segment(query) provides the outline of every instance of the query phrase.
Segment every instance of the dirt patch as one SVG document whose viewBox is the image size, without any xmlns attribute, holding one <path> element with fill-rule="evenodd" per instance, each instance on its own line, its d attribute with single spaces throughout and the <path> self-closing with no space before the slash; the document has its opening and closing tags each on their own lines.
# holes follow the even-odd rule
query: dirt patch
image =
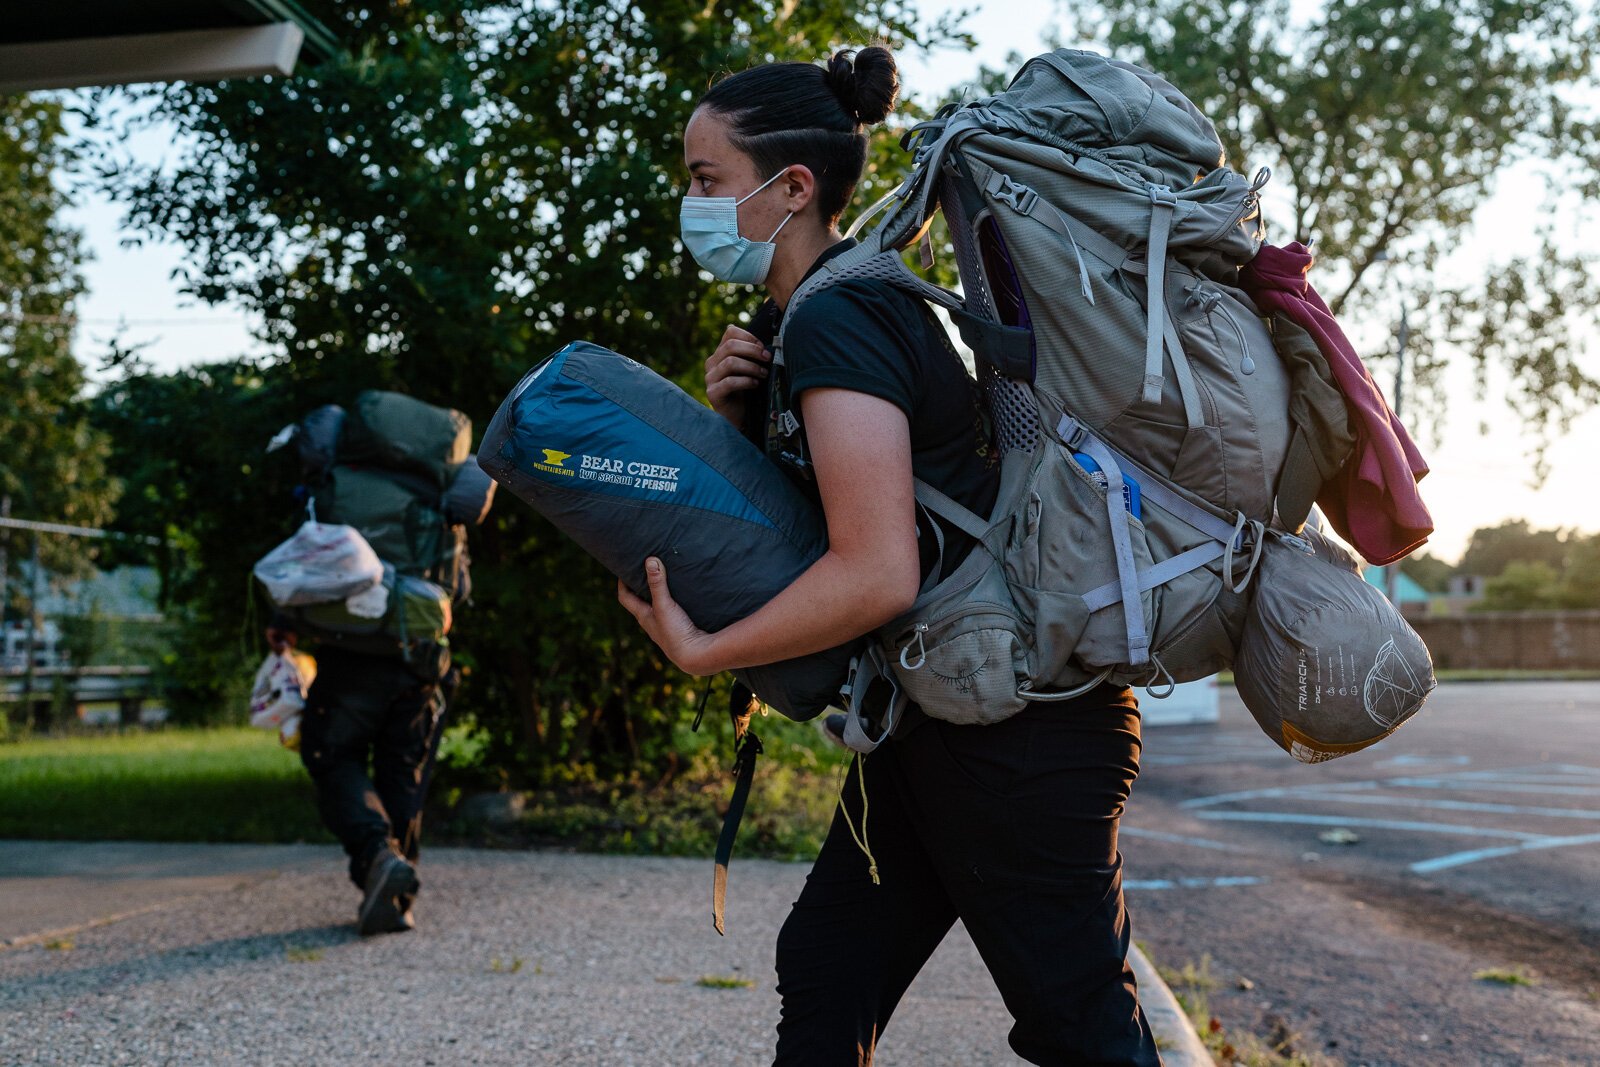
<svg viewBox="0 0 1600 1067">
<path fill-rule="evenodd" d="M 1523 966 L 1537 979 L 1567 987 L 1589 998 L 1600 996 L 1600 934 L 1580 926 L 1554 923 L 1495 908 L 1474 897 L 1437 886 L 1419 878 L 1396 882 L 1359 879 L 1324 870 L 1300 873 L 1302 878 L 1328 886 L 1347 898 L 1381 910 L 1404 927 L 1428 939 L 1461 948 L 1485 958 Z"/>
</svg>

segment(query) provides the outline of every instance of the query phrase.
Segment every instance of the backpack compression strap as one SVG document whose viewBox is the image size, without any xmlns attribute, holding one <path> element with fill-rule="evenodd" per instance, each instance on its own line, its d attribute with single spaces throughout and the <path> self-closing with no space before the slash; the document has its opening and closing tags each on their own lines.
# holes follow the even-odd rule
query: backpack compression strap
<svg viewBox="0 0 1600 1067">
<path fill-rule="evenodd" d="M 1264 525 L 1237 512 L 1232 522 L 1194 503 L 1170 487 L 1167 482 L 1105 444 L 1074 418 L 1063 414 L 1055 430 L 1067 448 L 1084 450 L 1105 469 L 1119 469 L 1126 467 L 1139 475 L 1141 496 L 1208 538 L 1206 542 L 1154 564 L 1151 568 L 1135 573 L 1131 553 L 1125 562 L 1119 547 L 1117 552 L 1118 580 L 1085 593 L 1082 600 L 1091 613 L 1122 601 L 1126 616 L 1142 615 L 1137 596 L 1224 557 L 1224 580 L 1234 592 L 1242 592 L 1251 579 L 1265 539 Z M 1233 581 L 1234 553 L 1244 548 L 1246 532 L 1253 530 L 1255 549 L 1241 579 Z M 1107 499 L 1121 503 L 1121 492 L 1108 489 Z M 1114 509 L 1112 525 L 1114 536 L 1119 526 Z"/>
<path fill-rule="evenodd" d="M 1189 430 L 1204 426 L 1204 414 L 1192 369 L 1165 304 L 1165 267 L 1172 210 L 1177 200 L 1168 192 L 1169 203 L 1152 190 L 1152 215 L 1150 241 L 1144 260 L 1065 213 L 1027 187 L 997 173 L 991 176 L 983 191 L 992 200 L 1049 228 L 1068 245 L 1077 260 L 1084 297 L 1091 305 L 1095 304 L 1082 255 L 1084 249 L 1113 269 L 1146 276 L 1147 318 L 1146 364 L 1140 400 L 1159 403 L 1164 377 L 1162 365 L 1162 345 L 1171 361 Z M 1163 264 L 1160 270 L 1150 270 L 1151 263 Z"/>
</svg>

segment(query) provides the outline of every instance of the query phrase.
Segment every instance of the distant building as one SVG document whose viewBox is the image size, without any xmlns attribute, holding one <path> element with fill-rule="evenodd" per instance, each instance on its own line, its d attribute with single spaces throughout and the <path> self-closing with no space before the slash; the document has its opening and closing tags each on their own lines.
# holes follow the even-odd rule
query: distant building
<svg viewBox="0 0 1600 1067">
<path fill-rule="evenodd" d="M 95 571 L 90 578 L 48 584 L 49 591 L 41 594 L 36 611 L 47 618 L 92 616 L 109 621 L 148 623 L 159 623 L 164 619 L 160 609 L 160 578 L 155 568 L 147 566 L 122 566 L 109 571 Z"/>
<path fill-rule="evenodd" d="M 1409 613 L 1413 611 L 1426 612 L 1431 599 L 1430 594 L 1402 570 L 1399 572 L 1394 600 L 1403 613 Z M 1388 568 L 1380 566 L 1367 566 L 1362 573 L 1366 581 L 1388 595 L 1387 574 Z"/>
</svg>

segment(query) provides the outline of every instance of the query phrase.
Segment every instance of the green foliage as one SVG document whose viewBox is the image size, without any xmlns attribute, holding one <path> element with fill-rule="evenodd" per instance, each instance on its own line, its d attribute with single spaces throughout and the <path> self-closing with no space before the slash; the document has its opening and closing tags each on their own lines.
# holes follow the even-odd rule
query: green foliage
<svg viewBox="0 0 1600 1067">
<path fill-rule="evenodd" d="M 97 526 L 109 521 L 118 486 L 106 476 L 107 441 L 87 423 L 83 401 L 84 373 L 70 350 L 75 302 L 82 292 L 80 235 L 58 219 L 67 199 L 53 182 L 53 174 L 73 162 L 64 143 L 60 104 L 23 96 L 0 96 L 0 442 L 0 498 L 9 497 L 12 517 Z M 83 540 L 47 536 L 40 541 L 42 564 L 58 574 L 80 570 L 90 553 Z M 0 549 L 14 562 L 30 552 L 27 535 L 0 530 Z"/>
<path fill-rule="evenodd" d="M 591 766 L 551 768 L 540 788 L 527 792 L 525 813 L 514 827 L 496 827 L 486 837 L 495 843 L 552 844 L 607 853 L 706 856 L 714 850 L 731 791 L 727 757 L 732 748 L 730 726 L 708 717 L 700 734 L 692 733 L 682 721 L 676 725 L 670 762 L 664 771 L 604 777 Z M 846 756 L 811 727 L 770 716 L 753 723 L 764 744 L 737 844 L 737 854 L 790 860 L 814 857 L 827 831 L 843 780 Z M 460 761 L 463 739 L 454 738 L 455 756 L 444 768 L 451 783 L 468 777 Z M 444 813 L 443 831 L 473 840 L 474 830 Z M 453 785 L 435 799 L 443 806 L 454 807 L 462 791 Z"/>
<path fill-rule="evenodd" d="M 1408 557 L 1401 565 L 1402 572 L 1416 581 L 1421 588 L 1430 593 L 1441 594 L 1447 591 L 1449 580 L 1457 571 L 1456 567 L 1432 554 L 1424 552 Z"/>
<path fill-rule="evenodd" d="M 462 0 L 361 5 L 306 3 L 349 47 L 347 54 L 291 77 L 148 89 L 119 119 L 108 96 L 99 111 L 116 130 L 151 117 L 180 129 L 176 162 L 163 171 L 110 162 L 100 177 L 127 204 L 134 227 L 178 241 L 188 250 L 187 288 L 208 301 L 229 301 L 260 313 L 277 358 L 157 377 L 135 366 L 101 411 L 123 450 L 117 461 L 154 522 L 184 534 L 189 566 L 174 597 L 189 613 L 178 672 L 200 708 L 205 686 L 248 669 L 236 651 L 248 563 L 293 527 L 286 460 L 261 462 L 258 451 L 273 429 L 317 403 L 347 402 L 360 387 L 388 387 L 468 412 L 480 430 L 520 374 L 571 339 L 613 346 L 698 391 L 700 367 L 725 325 L 753 311 L 748 293 L 708 284 L 677 244 L 677 209 L 684 190 L 680 135 L 694 102 L 718 72 L 776 58 L 818 59 L 843 43 L 949 38 L 950 24 L 919 25 L 905 0 L 718 0 L 664 0 L 648 8 L 607 0 L 552 5 Z M 480 726 L 485 766 L 528 772 L 591 765 L 601 777 L 671 764 L 673 725 L 702 687 L 677 674 L 615 602 L 614 580 L 515 500 L 505 498 L 475 541 L 476 604 L 463 614 L 456 644 L 469 675 L 456 704 Z"/>
<path fill-rule="evenodd" d="M 1571 0 L 1532 4 L 1522 0 L 1341 0 L 1306 11 L 1286 0 L 1102 0 L 1074 8 L 1082 28 L 1097 30 L 1117 52 L 1164 73 L 1216 121 L 1229 158 L 1236 166 L 1270 165 L 1289 196 L 1277 233 L 1315 243 L 1323 265 L 1317 279 L 1334 312 L 1364 310 L 1386 324 L 1397 316 L 1387 287 L 1400 286 L 1411 311 L 1409 356 L 1424 387 L 1434 387 L 1452 351 L 1468 356 L 1486 392 L 1490 367 L 1499 367 L 1513 383 L 1502 397 L 1545 441 L 1600 396 L 1600 387 L 1579 362 L 1600 301 L 1600 285 L 1587 252 L 1571 252 L 1570 203 L 1596 184 L 1600 117 L 1572 104 L 1595 85 L 1596 24 L 1584 4 Z M 1528 159 L 1547 160 L 1552 199 L 1521 221 L 1544 238 L 1538 253 L 1498 263 L 1482 284 L 1451 288 L 1434 281 L 1432 264 L 1456 245 L 1507 166 Z"/>
<path fill-rule="evenodd" d="M 1496 526 L 1478 528 L 1471 536 L 1457 569 L 1462 573 L 1489 578 L 1499 577 L 1513 562 L 1540 562 L 1556 572 L 1564 568 L 1568 554 L 1569 534 L 1559 529 L 1534 530 L 1525 519 L 1504 521 Z"/>
<path fill-rule="evenodd" d="M 1486 582 L 1484 598 L 1474 606 L 1477 610 L 1492 611 L 1516 611 L 1552 608 L 1559 605 L 1559 573 L 1545 561 L 1519 561 L 1510 562 L 1500 575 Z"/>
<path fill-rule="evenodd" d="M 1484 598 L 1474 606 L 1476 610 L 1600 610 L 1600 534 L 1586 535 L 1574 530 L 1534 529 L 1524 520 L 1511 520 L 1474 531 L 1456 571 L 1487 578 Z"/>
<path fill-rule="evenodd" d="M 93 398 L 95 426 L 117 443 L 111 468 L 127 487 L 118 524 L 135 533 L 167 539 L 172 549 L 166 558 L 165 593 L 179 627 L 176 646 L 161 662 L 164 687 L 177 722 L 214 722 L 220 710 L 242 705 L 240 695 L 255 667 L 240 649 L 254 646 L 249 575 L 252 562 L 290 533 L 300 517 L 291 497 L 292 470 L 262 454 L 274 431 L 301 413 L 288 387 L 249 362 L 215 363 L 165 375 L 153 373 L 135 359 L 120 364 L 124 374 Z"/>
</svg>

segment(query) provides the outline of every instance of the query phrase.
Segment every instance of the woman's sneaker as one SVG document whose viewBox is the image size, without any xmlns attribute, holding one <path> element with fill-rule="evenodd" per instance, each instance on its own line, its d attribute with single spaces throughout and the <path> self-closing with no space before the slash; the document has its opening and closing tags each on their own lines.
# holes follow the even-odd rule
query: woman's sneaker
<svg viewBox="0 0 1600 1067">
<path fill-rule="evenodd" d="M 358 912 L 358 934 L 365 936 L 388 932 L 401 932 L 412 928 L 407 903 L 401 899 L 416 895 L 420 885 L 415 869 L 389 845 L 377 853 L 368 869 L 363 900 Z"/>
</svg>

